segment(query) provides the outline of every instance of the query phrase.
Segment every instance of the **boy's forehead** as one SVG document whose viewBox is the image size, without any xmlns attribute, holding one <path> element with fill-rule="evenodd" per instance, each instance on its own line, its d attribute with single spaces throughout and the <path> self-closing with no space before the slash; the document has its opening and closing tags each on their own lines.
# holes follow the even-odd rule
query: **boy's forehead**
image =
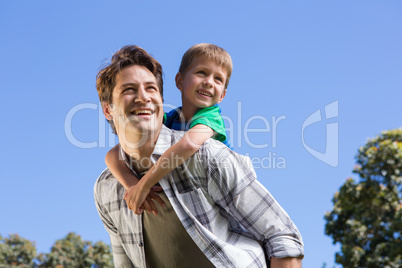
<svg viewBox="0 0 402 268">
<path fill-rule="evenodd" d="M 209 57 L 205 55 L 196 55 L 192 60 L 191 64 L 190 64 L 188 69 L 203 65 L 203 66 L 207 67 L 211 67 L 211 65 L 214 65 L 221 68 L 223 72 L 227 75 L 228 71 L 226 67 L 222 64 L 221 64 L 215 59 L 211 57 Z"/>
</svg>

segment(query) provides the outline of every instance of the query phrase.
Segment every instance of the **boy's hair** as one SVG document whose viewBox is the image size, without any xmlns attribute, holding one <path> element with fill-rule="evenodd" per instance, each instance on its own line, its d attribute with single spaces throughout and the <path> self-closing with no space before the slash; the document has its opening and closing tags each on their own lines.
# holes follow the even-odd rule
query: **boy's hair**
<svg viewBox="0 0 402 268">
<path fill-rule="evenodd" d="M 96 88 L 101 102 L 106 102 L 110 104 L 112 103 L 112 96 L 113 90 L 116 84 L 116 76 L 123 68 L 135 65 L 145 66 L 155 77 L 162 98 L 163 100 L 163 87 L 162 68 L 161 64 L 143 49 L 134 45 L 127 45 L 122 48 L 112 56 L 111 63 L 101 68 L 97 75 L 96 84 Z M 112 120 L 108 120 L 114 133 L 116 133 L 116 129 Z"/>
<path fill-rule="evenodd" d="M 191 46 L 185 53 L 182 58 L 181 64 L 179 70 L 180 74 L 184 74 L 190 66 L 192 62 L 195 58 L 199 56 L 203 56 L 221 66 L 227 71 L 227 77 L 225 83 L 225 90 L 228 86 L 231 75 L 233 67 L 231 58 L 228 52 L 222 48 L 213 44 L 205 43 L 201 43 Z"/>
</svg>

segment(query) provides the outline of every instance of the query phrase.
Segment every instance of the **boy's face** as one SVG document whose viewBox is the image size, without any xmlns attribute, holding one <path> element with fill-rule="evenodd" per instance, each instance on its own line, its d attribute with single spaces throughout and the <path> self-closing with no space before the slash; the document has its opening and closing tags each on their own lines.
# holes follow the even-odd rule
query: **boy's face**
<svg viewBox="0 0 402 268">
<path fill-rule="evenodd" d="M 213 61 L 201 56 L 197 56 L 189 67 L 184 73 L 185 74 L 178 73 L 176 77 L 176 84 L 182 95 L 182 104 L 183 108 L 191 108 L 196 109 L 209 107 L 221 102 L 226 93 L 225 84 L 227 76 L 227 71 L 222 66 L 218 65 Z"/>
</svg>

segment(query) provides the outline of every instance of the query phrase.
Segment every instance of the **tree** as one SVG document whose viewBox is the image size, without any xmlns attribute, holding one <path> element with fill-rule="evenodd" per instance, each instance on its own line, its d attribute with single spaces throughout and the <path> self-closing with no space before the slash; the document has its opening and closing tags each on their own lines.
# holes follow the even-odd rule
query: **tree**
<svg viewBox="0 0 402 268">
<path fill-rule="evenodd" d="M 324 232 L 332 238 L 335 245 L 338 241 L 341 245 L 341 252 L 336 253 L 336 262 L 346 267 L 390 267 L 402 267 L 402 244 L 400 231 L 402 230 L 401 174 L 402 164 L 402 128 L 389 131 L 384 131 L 377 137 L 368 141 L 365 146 L 360 148 L 356 157 L 357 163 L 353 172 L 359 175 L 360 181 L 356 182 L 350 177 L 332 199 L 334 205 L 333 210 L 325 215 L 326 224 Z"/>
<path fill-rule="evenodd" d="M 52 247 L 50 253 L 44 254 L 42 253 L 38 255 L 34 243 L 15 234 L 10 235 L 9 238 L 4 238 L 0 235 L 0 268 L 18 267 L 22 267 L 26 268 L 31 267 L 51 267 L 62 268 L 64 267 L 85 268 L 89 267 L 94 268 L 106 268 L 113 267 L 112 254 L 109 246 L 100 241 L 93 244 L 89 241 L 84 241 L 80 236 L 70 232 L 65 238 L 56 241 Z"/>
<path fill-rule="evenodd" d="M 40 267 L 73 267 L 80 268 L 95 267 L 104 268 L 113 267 L 112 259 L 112 255 L 110 251 L 110 247 L 102 242 L 98 242 L 93 245 L 90 241 L 84 241 L 80 236 L 70 232 L 65 238 L 56 241 L 54 245 L 51 249 L 51 252 L 45 255 L 41 254 L 40 258 L 41 262 Z"/>
<path fill-rule="evenodd" d="M 92 257 L 94 261 L 95 267 L 103 268 L 114 267 L 113 264 L 113 259 L 110 247 L 104 243 L 100 241 L 97 241 L 93 246 L 90 254 Z"/>
<path fill-rule="evenodd" d="M 16 234 L 12 234 L 7 238 L 3 238 L 0 234 L 0 267 L 34 267 L 34 261 L 36 257 L 37 253 L 36 251 L 35 244 L 32 242 L 23 238 Z"/>
</svg>

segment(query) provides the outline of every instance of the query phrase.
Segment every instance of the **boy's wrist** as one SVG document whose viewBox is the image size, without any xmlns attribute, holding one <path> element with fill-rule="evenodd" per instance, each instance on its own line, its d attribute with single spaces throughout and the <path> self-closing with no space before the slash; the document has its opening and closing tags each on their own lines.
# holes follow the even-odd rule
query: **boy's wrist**
<svg viewBox="0 0 402 268">
<path fill-rule="evenodd" d="M 138 186 L 141 190 L 146 191 L 146 190 L 149 191 L 152 187 L 154 185 L 149 185 L 149 182 L 143 178 L 145 178 L 145 176 L 141 179 L 140 179 L 137 185 L 137 188 Z"/>
<path fill-rule="evenodd" d="M 126 184 L 125 186 L 126 190 L 133 186 L 137 185 L 139 182 L 139 180 L 137 179 L 135 180 L 129 180 L 131 181 L 124 183 Z"/>
</svg>

